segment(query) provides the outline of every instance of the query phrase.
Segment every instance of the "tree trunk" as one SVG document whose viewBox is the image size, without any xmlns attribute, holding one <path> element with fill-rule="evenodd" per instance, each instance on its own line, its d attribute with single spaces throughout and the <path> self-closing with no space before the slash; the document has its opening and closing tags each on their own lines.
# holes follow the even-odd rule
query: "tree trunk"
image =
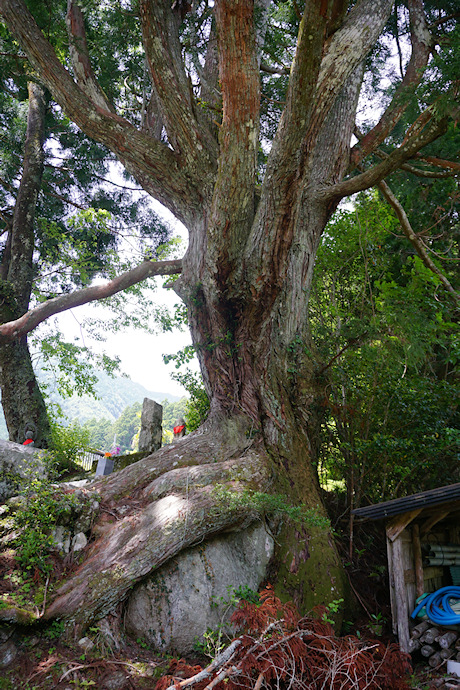
<svg viewBox="0 0 460 690">
<path fill-rule="evenodd" d="M 330 530 L 313 466 L 312 437 L 317 431 L 315 401 L 319 386 L 308 351 L 306 310 L 294 303 L 302 294 L 296 282 L 280 281 L 274 294 L 263 293 L 251 301 L 239 302 L 242 284 L 229 277 L 224 285 L 219 277 L 228 270 L 222 262 L 217 280 L 212 271 L 201 269 L 201 282 L 195 282 L 196 289 L 188 291 L 181 279 L 178 288 L 188 305 L 192 332 L 211 402 L 211 413 L 203 428 L 120 472 L 100 481 L 96 486 L 102 500 L 102 514 L 94 530 L 95 538 L 81 567 L 57 590 L 44 618 L 65 618 L 76 635 L 94 620 L 103 617 L 127 596 L 131 587 L 187 547 L 226 530 L 242 529 L 272 512 L 252 500 L 252 491 L 276 495 L 285 506 L 302 506 L 313 511 L 314 519 L 295 522 L 284 516 L 277 538 L 278 550 L 268 578 L 284 599 L 293 600 L 302 612 L 343 597 L 345 589 L 343 573 Z M 296 328 L 290 333 L 280 322 L 289 302 Z M 192 252 L 185 263 L 186 285 L 191 285 L 189 272 L 197 268 Z M 313 220 L 318 238 L 328 213 L 325 209 Z M 304 288 L 309 288 L 311 271 L 305 274 Z M 309 264 L 317 247 L 309 247 Z"/>
<path fill-rule="evenodd" d="M 10 440 L 22 444 L 26 438 L 25 434 L 28 430 L 33 434 L 34 446 L 40 448 L 48 448 L 50 440 L 50 426 L 45 404 L 35 376 L 27 343 L 25 337 L 19 342 L 0 346 L 0 384 L 2 395 L 2 405 Z"/>
<path fill-rule="evenodd" d="M 28 310 L 33 280 L 33 255 L 35 244 L 34 223 L 36 206 L 42 178 L 44 157 L 43 149 L 47 100 L 44 89 L 31 81 L 29 85 L 29 105 L 23 170 L 7 244 L 8 251 L 4 252 L 1 270 L 2 279 L 0 287 L 2 302 L 0 309 L 0 321 L 4 323 L 21 316 Z M 47 448 L 50 442 L 50 426 L 43 397 L 34 373 L 25 335 L 20 340 L 0 347 L 0 386 L 2 394 L 1 400 L 10 440 L 20 443 L 24 442 L 26 431 L 32 431 L 36 447 Z"/>
<path fill-rule="evenodd" d="M 341 198 L 372 186 L 445 131 L 448 119 L 430 108 L 421 115 L 401 144 L 380 162 L 345 180 L 350 161 L 350 147 L 365 60 L 387 24 L 393 0 L 362 0 L 349 7 L 339 0 L 306 2 L 292 59 L 284 105 L 259 186 L 257 158 L 259 148 L 260 96 L 259 54 L 256 24 L 262 32 L 269 2 L 249 0 L 216 0 L 213 7 L 217 45 L 218 80 L 212 43 L 205 70 L 208 86 L 219 85 L 223 110 L 204 113 L 184 64 L 179 28 L 185 13 L 199 11 L 198 4 L 145 0 L 139 1 L 139 16 L 151 87 L 151 127 L 139 128 L 118 114 L 99 89 L 87 54 L 83 21 L 69 22 L 73 74 L 64 67 L 21 0 L 2 0 L 0 11 L 43 80 L 70 118 L 89 135 L 109 147 L 149 194 L 167 206 L 189 229 L 190 243 L 175 287 L 187 306 L 191 330 L 211 404 L 210 418 L 199 431 L 96 484 L 102 500 L 102 512 L 84 562 L 56 592 L 44 616 L 64 618 L 82 627 L 111 611 L 135 583 L 187 546 L 226 529 L 239 529 L 264 514 L 248 489 L 282 496 L 285 503 L 313 508 L 320 517 L 325 515 L 313 466 L 317 421 L 316 396 L 322 385 L 308 348 L 308 297 L 317 247 L 327 222 Z M 327 604 L 343 594 L 343 576 L 332 537 L 324 521 L 293 523 L 284 518 L 273 574 L 279 594 L 295 600 L 302 612 L 316 603 Z M 383 129 L 387 134 L 401 117 L 406 105 L 386 114 Z M 382 128 L 367 137 L 363 156 L 369 154 L 382 138 Z M 414 65 L 421 67 L 429 54 L 424 48 Z"/>
</svg>

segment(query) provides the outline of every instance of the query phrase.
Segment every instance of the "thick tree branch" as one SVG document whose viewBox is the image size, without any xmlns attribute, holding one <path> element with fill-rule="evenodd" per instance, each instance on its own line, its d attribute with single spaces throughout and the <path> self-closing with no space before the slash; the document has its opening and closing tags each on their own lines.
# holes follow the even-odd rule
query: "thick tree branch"
<svg viewBox="0 0 460 690">
<path fill-rule="evenodd" d="M 457 173 L 460 172 L 460 163 L 443 159 L 437 157 L 431 156 L 425 156 L 419 153 L 414 157 L 424 162 L 428 163 L 434 166 L 443 168 L 444 169 L 449 169 Z"/>
<path fill-rule="evenodd" d="M 460 305 L 460 295 L 453 287 L 447 278 L 434 263 L 431 259 L 417 236 L 414 232 L 404 209 L 386 182 L 383 180 L 377 184 L 384 197 L 394 210 L 400 222 L 404 234 L 414 247 L 418 255 L 426 266 L 436 275 L 453 300 L 457 307 Z"/>
<path fill-rule="evenodd" d="M 460 12 L 454 12 L 453 14 L 447 15 L 436 20 L 428 26 L 429 30 L 431 30 L 443 24 L 444 23 L 451 21 L 460 17 Z"/>
<path fill-rule="evenodd" d="M 267 73 L 272 75 L 276 74 L 281 75 L 289 75 L 290 71 L 290 68 L 281 66 L 282 67 L 277 67 L 271 66 L 263 62 L 261 62 L 260 66 L 260 70 Z"/>
<path fill-rule="evenodd" d="M 80 7 L 75 0 L 68 0 L 66 22 L 68 30 L 70 56 L 74 73 L 77 83 L 80 87 L 95 104 L 104 110 L 114 112 L 114 108 L 100 86 L 96 79 L 92 69 L 86 37 L 83 14 Z"/>
<path fill-rule="evenodd" d="M 350 179 L 322 190 L 325 197 L 339 199 L 364 190 L 379 183 L 384 178 L 399 168 L 422 148 L 430 143 L 446 132 L 448 121 L 447 116 L 437 120 L 432 108 L 423 113 L 412 127 L 404 143 L 390 154 L 385 160 L 366 171 Z"/>
<path fill-rule="evenodd" d="M 181 19 L 180 8 L 174 10 L 169 0 L 140 0 L 140 10 L 144 45 L 151 78 L 161 113 L 161 118 L 167 131 L 168 139 L 175 151 L 181 155 L 185 164 L 194 178 L 198 178 L 198 167 L 202 168 L 200 176 L 202 182 L 203 170 L 209 171 L 215 168 L 217 150 L 214 138 L 206 127 L 199 124 L 194 107 L 191 85 L 183 64 L 181 48 L 178 31 Z"/>
<path fill-rule="evenodd" d="M 307 2 L 299 28 L 295 58 L 291 66 L 289 84 L 286 99 L 286 103 L 273 145 L 266 178 L 270 179 L 271 161 L 275 171 L 287 159 L 291 159 L 293 169 L 297 164 L 300 146 L 308 127 L 313 105 L 313 96 L 316 88 L 327 32 L 328 13 L 326 8 L 316 2 Z"/>
<path fill-rule="evenodd" d="M 444 168 L 444 172 L 439 172 L 418 168 L 406 163 L 400 165 L 401 169 L 420 177 L 431 179 L 441 179 L 454 176 L 460 167 L 457 163 L 434 158 L 435 157 L 425 157 L 418 153 L 416 153 L 414 157 L 419 160 Z M 377 148 L 373 154 L 382 160 L 386 160 L 390 155 Z M 355 125 L 354 130 L 354 135 L 360 140 L 364 138 L 364 136 Z M 438 163 L 433 162 L 438 160 Z"/>
<path fill-rule="evenodd" d="M 319 129 L 350 76 L 364 59 L 376 41 L 388 19 L 393 5 L 393 0 L 364 0 L 355 4 L 340 28 L 335 32 L 329 40 L 321 66 L 315 97 L 314 115 L 310 126 L 315 132 Z"/>
<path fill-rule="evenodd" d="M 45 302 L 30 310 L 18 319 L 6 323 L 0 326 L 0 345 L 10 342 L 28 333 L 45 320 L 54 315 L 72 308 L 94 301 L 103 299 L 111 296 L 150 277 L 158 275 L 172 275 L 182 272 L 182 259 L 176 260 L 154 262 L 146 261 L 135 268 L 127 271 L 114 279 L 102 285 L 91 286 L 68 294 L 57 297 Z"/>
<path fill-rule="evenodd" d="M 353 169 L 366 157 L 382 143 L 403 115 L 410 102 L 409 95 L 421 80 L 431 52 L 433 41 L 426 24 L 426 20 L 422 0 L 408 0 L 411 31 L 412 54 L 403 79 L 396 91 L 388 107 L 375 127 L 362 138 L 352 149 L 351 158 Z"/>
<path fill-rule="evenodd" d="M 212 222 L 215 233 L 225 233 L 225 225 L 229 216 L 234 218 L 231 230 L 234 238 L 226 244 L 233 252 L 248 235 L 254 216 L 254 198 L 259 140 L 260 85 L 254 23 L 254 0 L 217 0 L 215 7 L 215 14 L 218 39 L 219 71 L 223 103 L 223 113 L 220 137 L 220 151 L 217 183 L 212 206 Z M 210 256 L 211 261 L 216 261 L 217 256 Z"/>
<path fill-rule="evenodd" d="M 55 99 L 63 108 L 69 117 L 89 136 L 104 144 L 114 152 L 122 163 L 148 193 L 165 205 L 179 218 L 186 221 L 190 206 L 196 207 L 200 205 L 201 195 L 183 172 L 178 158 L 165 143 L 158 141 L 144 132 L 140 132 L 127 120 L 96 106 L 76 83 L 58 59 L 54 50 L 39 28 L 23 0 L 0 0 L 0 13 L 11 32 L 15 35 L 26 53 L 32 65 L 38 70 L 41 82 L 49 89 Z"/>
</svg>

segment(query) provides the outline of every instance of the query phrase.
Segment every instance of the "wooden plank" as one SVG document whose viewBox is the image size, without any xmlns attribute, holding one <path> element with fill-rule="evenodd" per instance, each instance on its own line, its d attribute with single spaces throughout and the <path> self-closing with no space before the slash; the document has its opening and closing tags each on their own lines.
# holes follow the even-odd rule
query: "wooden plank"
<svg viewBox="0 0 460 690">
<path fill-rule="evenodd" d="M 387 556 L 388 562 L 389 584 L 390 599 L 392 622 L 392 631 L 395 636 L 397 635 L 397 628 L 396 621 L 397 617 L 396 612 L 396 601 L 394 585 L 393 568 L 393 554 L 392 543 L 387 537 Z"/>
<path fill-rule="evenodd" d="M 396 516 L 389 521 L 386 526 L 386 531 L 388 539 L 393 542 L 410 523 L 413 519 L 419 515 L 423 508 L 420 508 L 415 510 L 404 513 L 400 515 Z"/>
<path fill-rule="evenodd" d="M 404 579 L 404 564 L 405 559 L 401 540 L 396 538 L 392 543 L 392 562 L 395 602 L 396 614 L 396 628 L 400 647 L 403 652 L 409 652 L 410 646 L 409 642 L 410 638 L 409 631 L 409 614 L 407 598 L 406 585 Z"/>
<path fill-rule="evenodd" d="M 449 515 L 450 510 L 444 510 L 436 511 L 429 519 L 425 521 L 420 529 L 420 537 L 426 536 L 435 525 Z"/>
<path fill-rule="evenodd" d="M 422 556 L 419 524 L 415 523 L 412 526 L 412 544 L 414 560 L 415 581 L 416 589 L 416 599 L 424 593 L 424 578 Z"/>
</svg>

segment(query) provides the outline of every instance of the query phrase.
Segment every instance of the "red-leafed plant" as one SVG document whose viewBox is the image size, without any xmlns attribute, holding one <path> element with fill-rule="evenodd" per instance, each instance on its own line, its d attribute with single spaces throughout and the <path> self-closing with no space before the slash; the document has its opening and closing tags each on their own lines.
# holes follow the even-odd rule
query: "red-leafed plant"
<svg viewBox="0 0 460 690">
<path fill-rule="evenodd" d="M 300 618 L 292 604 L 283 604 L 276 596 L 271 587 L 267 586 L 260 595 L 260 604 L 255 604 L 242 601 L 230 620 L 241 634 L 206 668 L 187 667 L 182 663 L 180 677 L 175 666 L 170 668 L 170 675 L 164 677 L 157 683 L 156 690 L 178 689 L 191 687 L 195 690 L 239 690 L 269 688 L 292 690 L 401 690 L 409 687 L 408 676 L 410 669 L 409 657 L 401 652 L 396 644 L 385 645 L 378 641 L 361 640 L 353 636 L 337 637 L 330 623 L 324 620 L 324 616 Z"/>
</svg>

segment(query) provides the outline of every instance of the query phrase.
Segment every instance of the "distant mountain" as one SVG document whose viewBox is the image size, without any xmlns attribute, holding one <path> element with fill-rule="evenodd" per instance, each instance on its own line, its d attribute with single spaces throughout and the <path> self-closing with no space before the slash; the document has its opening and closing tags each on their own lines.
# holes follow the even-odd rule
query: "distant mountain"
<svg viewBox="0 0 460 690">
<path fill-rule="evenodd" d="M 148 390 L 142 385 L 124 377 L 111 377 L 102 372 L 97 372 L 98 382 L 95 387 L 99 399 L 95 399 L 91 396 L 85 395 L 81 397 L 74 395 L 69 398 L 63 398 L 56 392 L 56 383 L 48 372 L 39 371 L 38 378 L 40 384 L 45 385 L 47 393 L 52 403 L 59 404 L 65 416 L 71 421 L 77 421 L 82 423 L 91 418 L 105 418 L 111 421 L 115 421 L 126 407 L 136 402 L 142 403 L 145 397 L 152 399 L 159 403 L 165 400 L 176 402 L 180 400 L 180 396 L 175 396 L 168 393 Z M 8 434 L 3 414 L 0 407 L 0 438 L 8 440 Z"/>
</svg>

